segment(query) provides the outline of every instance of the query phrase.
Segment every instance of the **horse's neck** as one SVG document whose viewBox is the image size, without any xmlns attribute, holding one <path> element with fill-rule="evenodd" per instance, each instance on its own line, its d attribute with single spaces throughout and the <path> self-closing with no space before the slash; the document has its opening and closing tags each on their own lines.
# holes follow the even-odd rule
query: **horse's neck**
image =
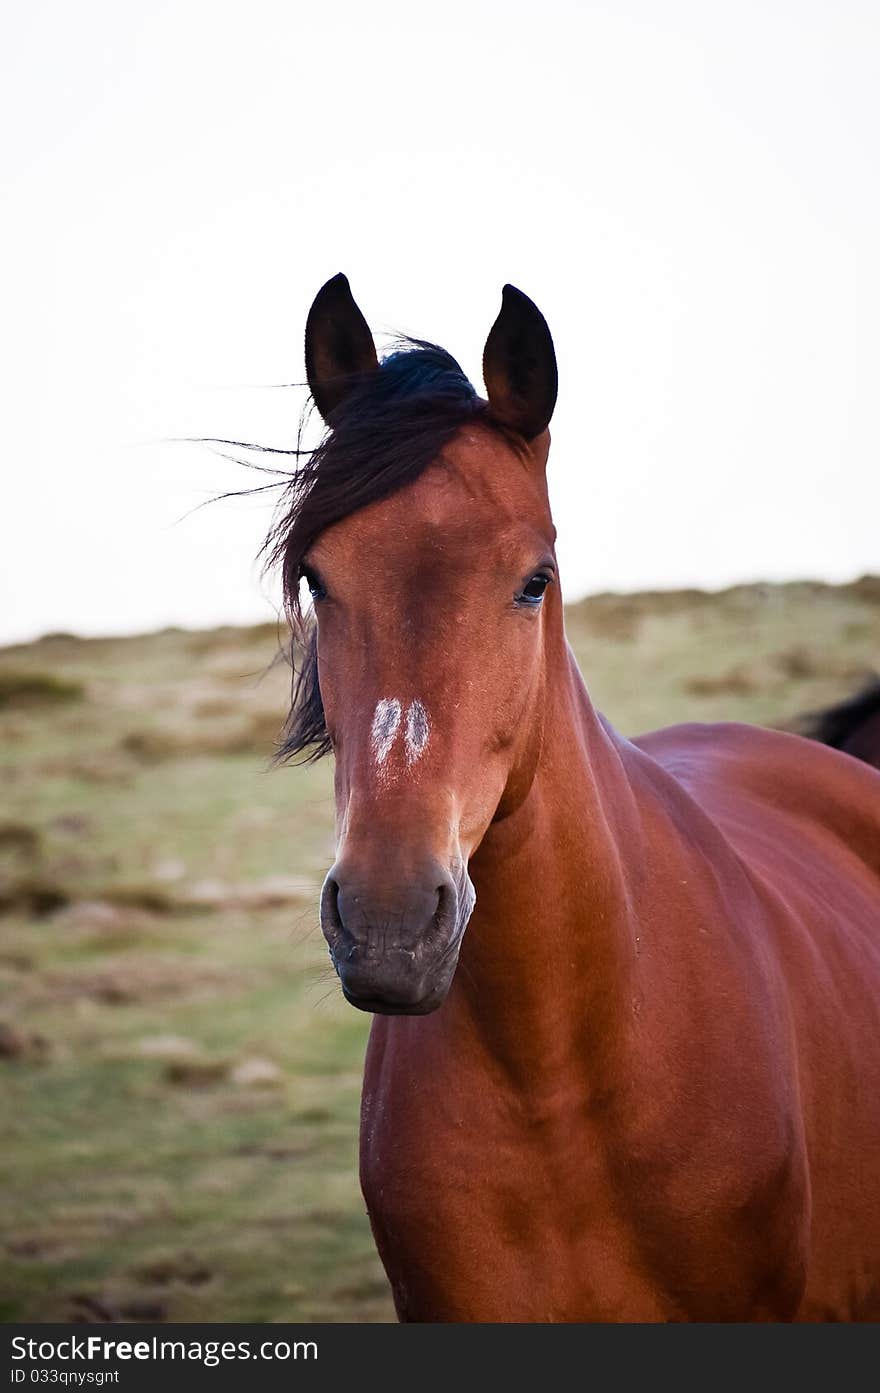
<svg viewBox="0 0 880 1393">
<path fill-rule="evenodd" d="M 554 686 L 537 770 L 528 796 L 515 812 L 492 826 L 470 864 L 477 897 L 475 913 L 464 940 L 454 991 L 456 1019 L 479 1035 L 492 1056 L 528 1087 L 532 1083 L 545 1090 L 548 1079 L 570 1077 L 569 1062 L 612 1047 L 617 1036 L 632 1017 L 640 922 L 633 904 L 646 877 L 655 812 L 666 822 L 650 793 L 634 788 L 626 756 L 635 752 L 609 730 L 593 709 L 572 657 L 566 651 L 564 680 Z"/>
</svg>

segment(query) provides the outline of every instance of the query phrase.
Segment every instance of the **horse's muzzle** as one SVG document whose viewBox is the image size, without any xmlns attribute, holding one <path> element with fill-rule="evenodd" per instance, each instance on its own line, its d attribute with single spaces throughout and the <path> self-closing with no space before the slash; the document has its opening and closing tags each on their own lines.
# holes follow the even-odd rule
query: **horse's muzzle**
<svg viewBox="0 0 880 1393">
<path fill-rule="evenodd" d="M 322 928 L 347 1001 L 361 1010 L 385 1014 L 425 1014 L 441 1006 L 454 975 L 461 938 L 473 902 L 472 893 L 462 895 L 452 875 L 437 862 L 429 861 L 421 871 L 396 884 L 390 874 L 366 876 L 344 858 L 332 868 L 325 881 L 321 901 Z"/>
</svg>

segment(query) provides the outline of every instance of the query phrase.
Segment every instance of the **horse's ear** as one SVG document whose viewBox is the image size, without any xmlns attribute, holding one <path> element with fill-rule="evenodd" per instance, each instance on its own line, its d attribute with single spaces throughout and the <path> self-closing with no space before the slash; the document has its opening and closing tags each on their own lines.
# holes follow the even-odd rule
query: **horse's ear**
<svg viewBox="0 0 880 1393">
<path fill-rule="evenodd" d="M 360 377 L 377 370 L 378 360 L 372 335 L 365 319 L 353 298 L 347 277 L 341 273 L 328 281 L 319 291 L 308 314 L 305 339 L 306 375 L 313 398 L 322 417 L 326 422 Z"/>
<path fill-rule="evenodd" d="M 555 351 L 547 323 L 535 304 L 519 290 L 508 284 L 503 287 L 501 310 L 488 336 L 483 354 L 483 371 L 491 415 L 497 422 L 532 440 L 545 430 L 553 413 L 557 395 L 558 381 Z"/>
</svg>

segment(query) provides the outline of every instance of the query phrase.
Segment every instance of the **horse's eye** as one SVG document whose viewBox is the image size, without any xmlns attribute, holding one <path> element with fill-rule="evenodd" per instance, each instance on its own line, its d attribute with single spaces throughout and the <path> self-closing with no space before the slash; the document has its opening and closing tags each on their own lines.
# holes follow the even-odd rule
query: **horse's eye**
<svg viewBox="0 0 880 1393">
<path fill-rule="evenodd" d="M 305 580 L 313 600 L 318 601 L 326 598 L 326 590 L 317 574 L 310 568 L 303 565 L 300 570 L 301 579 Z"/>
<path fill-rule="evenodd" d="M 519 601 L 529 604 L 536 605 L 542 600 L 545 591 L 550 581 L 550 577 L 543 573 L 537 573 L 531 577 L 517 597 Z"/>
</svg>

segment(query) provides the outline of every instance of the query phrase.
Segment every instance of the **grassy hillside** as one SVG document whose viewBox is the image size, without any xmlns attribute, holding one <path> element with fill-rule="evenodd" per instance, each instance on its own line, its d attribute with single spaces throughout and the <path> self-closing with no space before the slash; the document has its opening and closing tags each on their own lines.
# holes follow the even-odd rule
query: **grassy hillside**
<svg viewBox="0 0 880 1393">
<path fill-rule="evenodd" d="M 366 1018 L 344 1005 L 330 975 L 316 914 L 317 889 L 333 855 L 330 766 L 269 771 L 268 758 L 285 706 L 288 679 L 273 626 L 88 641 L 60 635 L 0 652 L 0 779 L 0 1078 L 4 1087 L 0 1307 L 6 1320 L 385 1320 L 393 1314 L 356 1185 L 356 1122 Z M 569 632 L 595 701 L 626 734 L 681 719 L 734 719 L 776 724 L 847 694 L 880 659 L 880 578 L 847 585 L 748 586 L 713 595 L 695 592 L 593 597 L 569 609 Z"/>
</svg>

